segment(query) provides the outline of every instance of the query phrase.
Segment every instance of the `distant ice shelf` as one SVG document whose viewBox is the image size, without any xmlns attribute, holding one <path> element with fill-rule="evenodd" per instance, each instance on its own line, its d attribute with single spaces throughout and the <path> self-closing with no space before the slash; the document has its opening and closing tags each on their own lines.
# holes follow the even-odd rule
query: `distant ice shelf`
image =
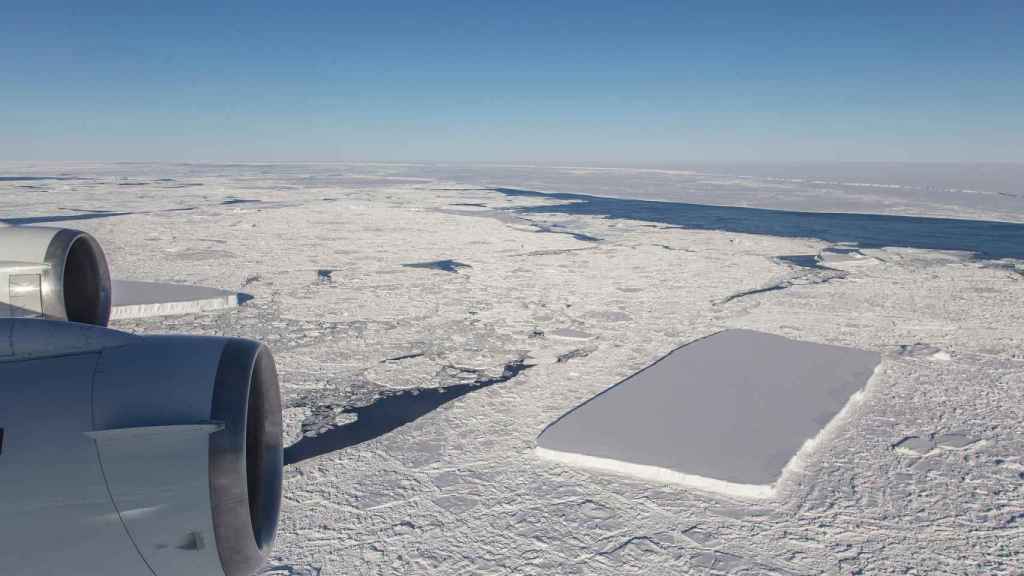
<svg viewBox="0 0 1024 576">
<path fill-rule="evenodd" d="M 201 312 L 234 307 L 244 301 L 245 296 L 238 293 L 212 288 L 185 285 L 138 281 L 114 280 L 111 287 L 112 295 L 112 305 L 111 320 L 120 320 Z"/>
<path fill-rule="evenodd" d="M 543 431 L 537 441 L 537 455 L 550 460 L 658 481 L 671 482 L 737 497 L 764 498 L 773 496 L 776 483 L 786 470 L 796 467 L 830 427 L 835 425 L 858 399 L 881 360 L 879 353 L 844 347 L 797 341 L 771 334 L 745 330 L 726 330 L 683 346 L 567 413 Z"/>
</svg>

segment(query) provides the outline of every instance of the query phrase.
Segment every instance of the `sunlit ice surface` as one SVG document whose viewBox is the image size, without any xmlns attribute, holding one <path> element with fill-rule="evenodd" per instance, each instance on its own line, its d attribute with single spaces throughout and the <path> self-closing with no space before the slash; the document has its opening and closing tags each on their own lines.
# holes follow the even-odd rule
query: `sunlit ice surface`
<svg viewBox="0 0 1024 576">
<path fill-rule="evenodd" d="M 80 227 L 102 242 L 114 278 L 216 288 L 253 296 L 239 307 L 113 322 L 115 328 L 138 332 L 245 336 L 267 342 L 279 364 L 290 453 L 282 524 L 268 574 L 425 573 L 777 573 L 1020 573 L 1024 454 L 1024 263 L 1014 241 L 1024 213 L 1014 191 L 962 183 L 911 189 L 820 184 L 823 174 L 806 174 L 803 183 L 772 181 L 742 173 L 730 175 L 584 168 L 321 164 L 166 165 L 162 164 L 25 164 L 3 169 L 3 175 L 39 178 L 0 181 L 0 215 L 7 223 Z M 536 455 L 537 435 L 565 413 L 687 343 L 731 329 L 754 330 L 794 340 L 874 352 L 883 360 L 860 398 L 775 484 L 770 497 L 754 499 L 553 462 Z M 911 217 L 930 234 L 900 235 L 895 217 Z M 780 223 L 804 221 L 803 210 L 826 224 L 795 233 Z M 854 225 L 836 212 L 891 217 L 870 220 L 882 227 Z M 977 236 L 939 234 L 951 221 Z M 728 209 L 709 222 L 698 217 L 708 206 Z"/>
</svg>

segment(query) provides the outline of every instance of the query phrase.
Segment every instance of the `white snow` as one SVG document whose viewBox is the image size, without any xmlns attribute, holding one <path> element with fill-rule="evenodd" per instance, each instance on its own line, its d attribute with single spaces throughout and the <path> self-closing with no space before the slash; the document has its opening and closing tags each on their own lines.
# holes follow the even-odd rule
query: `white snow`
<svg viewBox="0 0 1024 576">
<path fill-rule="evenodd" d="M 822 207 L 1023 221 L 1020 197 L 802 184 L 701 185 L 693 174 L 636 171 L 434 166 L 323 164 L 185 165 L 83 164 L 0 167 L 4 174 L 75 174 L 92 180 L 0 182 L 0 219 L 33 218 L 89 231 L 104 245 L 115 278 L 151 279 L 244 292 L 255 298 L 245 305 L 211 312 L 115 321 L 114 327 L 130 331 L 239 336 L 266 341 L 278 362 L 290 439 L 344 422 L 345 408 L 369 405 L 397 391 L 446 386 L 483 375 L 495 377 L 514 359 L 544 358 L 509 381 L 467 394 L 384 436 L 287 467 L 282 521 L 268 573 L 282 576 L 364 574 L 583 574 L 600 576 L 682 574 L 1024 574 L 1024 296 L 1024 264 L 1015 258 L 987 262 L 924 250 L 876 248 L 860 250 L 871 263 L 828 261 L 846 277 L 725 299 L 794 272 L 779 256 L 816 255 L 836 245 L 828 240 L 692 229 L 598 215 L 525 213 L 516 208 L 562 204 L 557 198 L 512 196 L 483 189 L 496 184 L 543 191 L 551 180 L 579 192 L 648 195 L 683 201 L 770 204 L 774 208 Z M 557 417 L 685 343 L 724 329 L 744 329 L 881 353 L 884 361 L 860 399 L 837 417 L 776 483 L 773 498 L 751 499 L 618 474 L 595 473 L 536 457 L 536 436 Z M 440 259 L 471 263 L 456 274 L 401 266 Z M 812 172 L 805 179 L 872 183 L 871 178 Z M 906 437 L 929 439 L 915 454 L 894 447 Z M 594 337 L 584 340 L 557 337 L 555 331 L 568 327 Z M 450 205 L 471 203 L 487 209 L 454 212 Z M 311 270 L 332 269 L 331 282 L 319 281 Z M 580 232 L 599 242 L 541 230 Z M 262 202 L 221 204 L 231 196 Z M 940 187 L 987 189 L 968 182 Z"/>
<path fill-rule="evenodd" d="M 554 462 L 628 476 L 643 480 L 681 485 L 686 487 L 737 498 L 762 499 L 774 496 L 773 486 L 769 484 L 750 484 L 726 481 L 699 475 L 689 474 L 660 466 L 640 464 L 619 459 L 613 459 L 559 450 L 553 450 L 538 446 L 534 452 L 540 457 Z"/>
</svg>

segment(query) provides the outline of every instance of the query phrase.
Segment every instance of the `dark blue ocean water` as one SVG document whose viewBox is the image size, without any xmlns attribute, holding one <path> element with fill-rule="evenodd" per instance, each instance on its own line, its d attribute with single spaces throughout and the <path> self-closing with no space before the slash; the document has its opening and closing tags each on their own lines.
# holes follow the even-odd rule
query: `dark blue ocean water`
<svg viewBox="0 0 1024 576">
<path fill-rule="evenodd" d="M 834 243 L 854 243 L 864 248 L 901 247 L 974 252 L 977 259 L 1024 258 L 1024 224 L 993 221 L 843 213 L 823 213 L 706 205 L 663 201 L 626 199 L 563 193 L 549 193 L 509 188 L 495 188 L 499 193 L 514 197 L 540 197 L 567 201 L 567 204 L 524 207 L 516 209 L 519 213 L 540 213 L 596 216 L 611 219 L 628 219 L 698 230 L 711 230 L 801 238 L 815 238 Z"/>
</svg>

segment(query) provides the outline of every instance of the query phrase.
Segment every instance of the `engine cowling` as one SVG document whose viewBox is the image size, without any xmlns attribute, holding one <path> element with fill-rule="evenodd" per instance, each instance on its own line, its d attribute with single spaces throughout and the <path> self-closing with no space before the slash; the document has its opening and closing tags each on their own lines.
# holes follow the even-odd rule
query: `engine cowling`
<svg viewBox="0 0 1024 576">
<path fill-rule="evenodd" d="M 229 338 L 177 336 L 138 336 L 90 325 L 21 318 L 0 320 L 0 332 L 11 337 L 0 339 L 0 555 L 5 575 L 66 575 L 247 576 L 261 566 L 273 543 L 281 500 L 282 466 L 281 406 L 275 364 L 269 349 L 254 341 Z"/>
<path fill-rule="evenodd" d="M 105 326 L 109 321 L 111 306 L 111 283 L 107 262 L 102 248 L 92 236 L 84 232 L 69 229 L 22 226 L 0 227 L 0 317 L 39 317 Z"/>
</svg>

